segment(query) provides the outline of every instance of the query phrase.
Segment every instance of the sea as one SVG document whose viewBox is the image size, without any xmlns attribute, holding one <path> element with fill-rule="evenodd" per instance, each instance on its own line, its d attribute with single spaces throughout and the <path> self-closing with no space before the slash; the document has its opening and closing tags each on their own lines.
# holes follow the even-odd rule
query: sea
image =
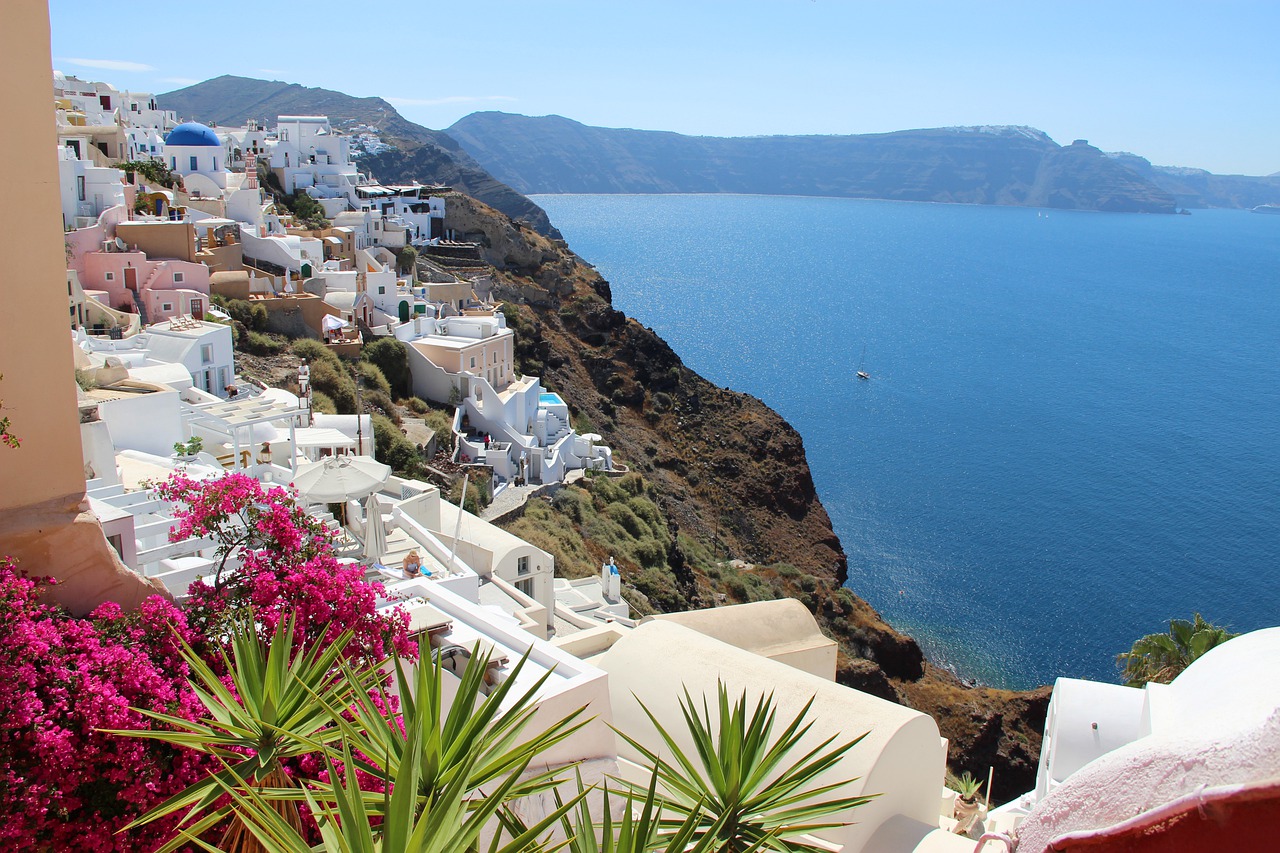
<svg viewBox="0 0 1280 853">
<path fill-rule="evenodd" d="M 1116 656 L 1144 634 L 1167 630 L 1170 618 L 1203 617 L 1241 632 L 1280 624 L 1280 217 L 1201 209 L 1186 217 L 802 197 L 711 195 L 534 195 L 575 251 L 611 281 L 615 306 L 666 338 L 689 366 L 717 384 L 758 396 L 801 432 L 817 489 L 849 558 L 849 588 L 918 640 L 932 660 L 975 682 L 1021 690 L 1064 676 L 1117 681 Z"/>
</svg>

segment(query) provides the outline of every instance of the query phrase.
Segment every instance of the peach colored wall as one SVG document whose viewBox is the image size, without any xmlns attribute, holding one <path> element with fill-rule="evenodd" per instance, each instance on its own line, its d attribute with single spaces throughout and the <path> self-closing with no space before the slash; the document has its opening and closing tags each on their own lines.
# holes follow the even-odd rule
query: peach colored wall
<svg viewBox="0 0 1280 853">
<path fill-rule="evenodd" d="M 211 273 L 229 271 L 238 271 L 243 269 L 243 246 L 238 243 L 222 246 L 208 247 L 199 252 L 194 259 L 208 266 Z"/>
<path fill-rule="evenodd" d="M 193 301 L 199 301 L 200 313 L 207 312 L 210 306 L 209 297 L 207 293 L 186 289 L 152 289 L 145 292 L 144 297 L 147 305 L 149 322 L 154 323 L 181 315 L 194 313 Z"/>
<path fill-rule="evenodd" d="M 210 293 L 221 295 L 231 299 L 242 299 L 246 300 L 250 298 L 250 281 L 248 273 L 233 277 L 219 274 L 217 282 L 211 276 Z M 221 271 L 214 270 L 214 275 Z"/>
<path fill-rule="evenodd" d="M 156 589 L 122 565 L 108 544 L 96 519 L 88 513 L 67 310 L 65 245 L 62 232 L 54 114 L 48 100 L 52 66 L 47 2 L 6 3 L 0 35 L 0 56 L 4 56 L 6 133 L 0 134 L 0 163 L 21 163 L 22 204 L 0 205 L 0 254 L 7 259 L 2 289 L 7 313 L 15 319 L 0 337 L 0 396 L 13 433 L 24 440 L 18 450 L 0 445 L 0 555 L 12 555 L 34 575 L 55 575 L 61 582 L 51 595 L 76 613 L 85 613 L 106 599 L 131 608 Z"/>
<path fill-rule="evenodd" d="M 130 248 L 143 252 L 149 259 L 176 259 L 191 262 L 195 262 L 195 229 L 190 221 L 162 222 L 136 221 L 121 223 L 116 226 L 116 236 L 126 242 Z"/>
<path fill-rule="evenodd" d="M 309 294 L 307 295 L 270 298 L 252 301 L 262 304 L 270 314 L 300 314 L 301 323 L 316 337 L 323 337 L 323 316 L 341 317 L 341 313 L 318 297 Z"/>
<path fill-rule="evenodd" d="M 153 261 L 141 252 L 91 252 L 85 256 L 80 280 L 84 289 L 104 291 L 109 294 L 110 306 L 119 309 L 122 305 L 132 306 L 133 298 L 125 285 L 127 268 L 135 269 L 137 285 L 140 292 L 153 291 L 191 290 L 207 295 L 209 291 L 209 270 L 204 264 L 181 261 Z M 183 277 L 182 283 L 174 280 L 174 273 L 180 273 Z M 152 280 L 151 275 L 159 271 Z"/>
</svg>

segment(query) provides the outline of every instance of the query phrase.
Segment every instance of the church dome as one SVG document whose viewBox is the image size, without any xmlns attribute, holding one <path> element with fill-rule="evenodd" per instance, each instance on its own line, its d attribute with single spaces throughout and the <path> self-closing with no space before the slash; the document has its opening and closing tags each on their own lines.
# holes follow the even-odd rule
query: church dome
<svg viewBox="0 0 1280 853">
<path fill-rule="evenodd" d="M 170 131 L 165 140 L 165 145 L 174 146 L 220 147 L 222 143 L 215 132 L 210 128 L 202 124 L 194 122 L 187 122 L 178 125 Z"/>
</svg>

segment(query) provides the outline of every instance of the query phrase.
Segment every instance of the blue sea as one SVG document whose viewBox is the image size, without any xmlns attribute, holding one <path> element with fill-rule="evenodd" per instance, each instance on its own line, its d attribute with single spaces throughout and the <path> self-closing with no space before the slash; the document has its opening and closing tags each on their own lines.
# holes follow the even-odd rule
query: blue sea
<svg viewBox="0 0 1280 853">
<path fill-rule="evenodd" d="M 704 195 L 644 196 L 535 196 L 573 248 L 612 282 L 615 305 L 663 336 L 691 367 L 717 384 L 757 395 L 802 433 L 814 478 L 850 561 L 849 587 L 961 676 L 996 686 L 1024 688 L 1065 676 L 1116 681 L 1115 656 L 1143 634 L 1167 629 L 1167 620 L 1196 613 L 1240 631 L 1280 624 L 1280 218 L 1235 211 L 1197 211 L 1191 216 L 1134 215 L 818 198 Z"/>
</svg>

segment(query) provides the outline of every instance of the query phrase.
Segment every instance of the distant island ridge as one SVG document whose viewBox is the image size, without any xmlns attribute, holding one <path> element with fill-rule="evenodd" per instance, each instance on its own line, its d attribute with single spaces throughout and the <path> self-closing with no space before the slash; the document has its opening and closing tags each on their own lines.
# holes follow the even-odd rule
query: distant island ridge
<svg viewBox="0 0 1280 853">
<path fill-rule="evenodd" d="M 625 193 L 720 193 L 801 195 L 1020 206 L 1120 212 L 1175 213 L 1180 208 L 1247 208 L 1280 202 L 1280 176 L 1216 175 L 1200 169 L 1158 166 L 1132 153 L 1105 153 L 1082 139 L 1061 146 L 1041 130 L 1023 126 L 981 126 L 907 130 L 878 134 L 735 137 L 687 136 L 671 132 L 593 127 L 559 116 L 534 117 L 492 111 L 469 114 L 444 131 L 498 180 L 523 194 Z"/>
</svg>

